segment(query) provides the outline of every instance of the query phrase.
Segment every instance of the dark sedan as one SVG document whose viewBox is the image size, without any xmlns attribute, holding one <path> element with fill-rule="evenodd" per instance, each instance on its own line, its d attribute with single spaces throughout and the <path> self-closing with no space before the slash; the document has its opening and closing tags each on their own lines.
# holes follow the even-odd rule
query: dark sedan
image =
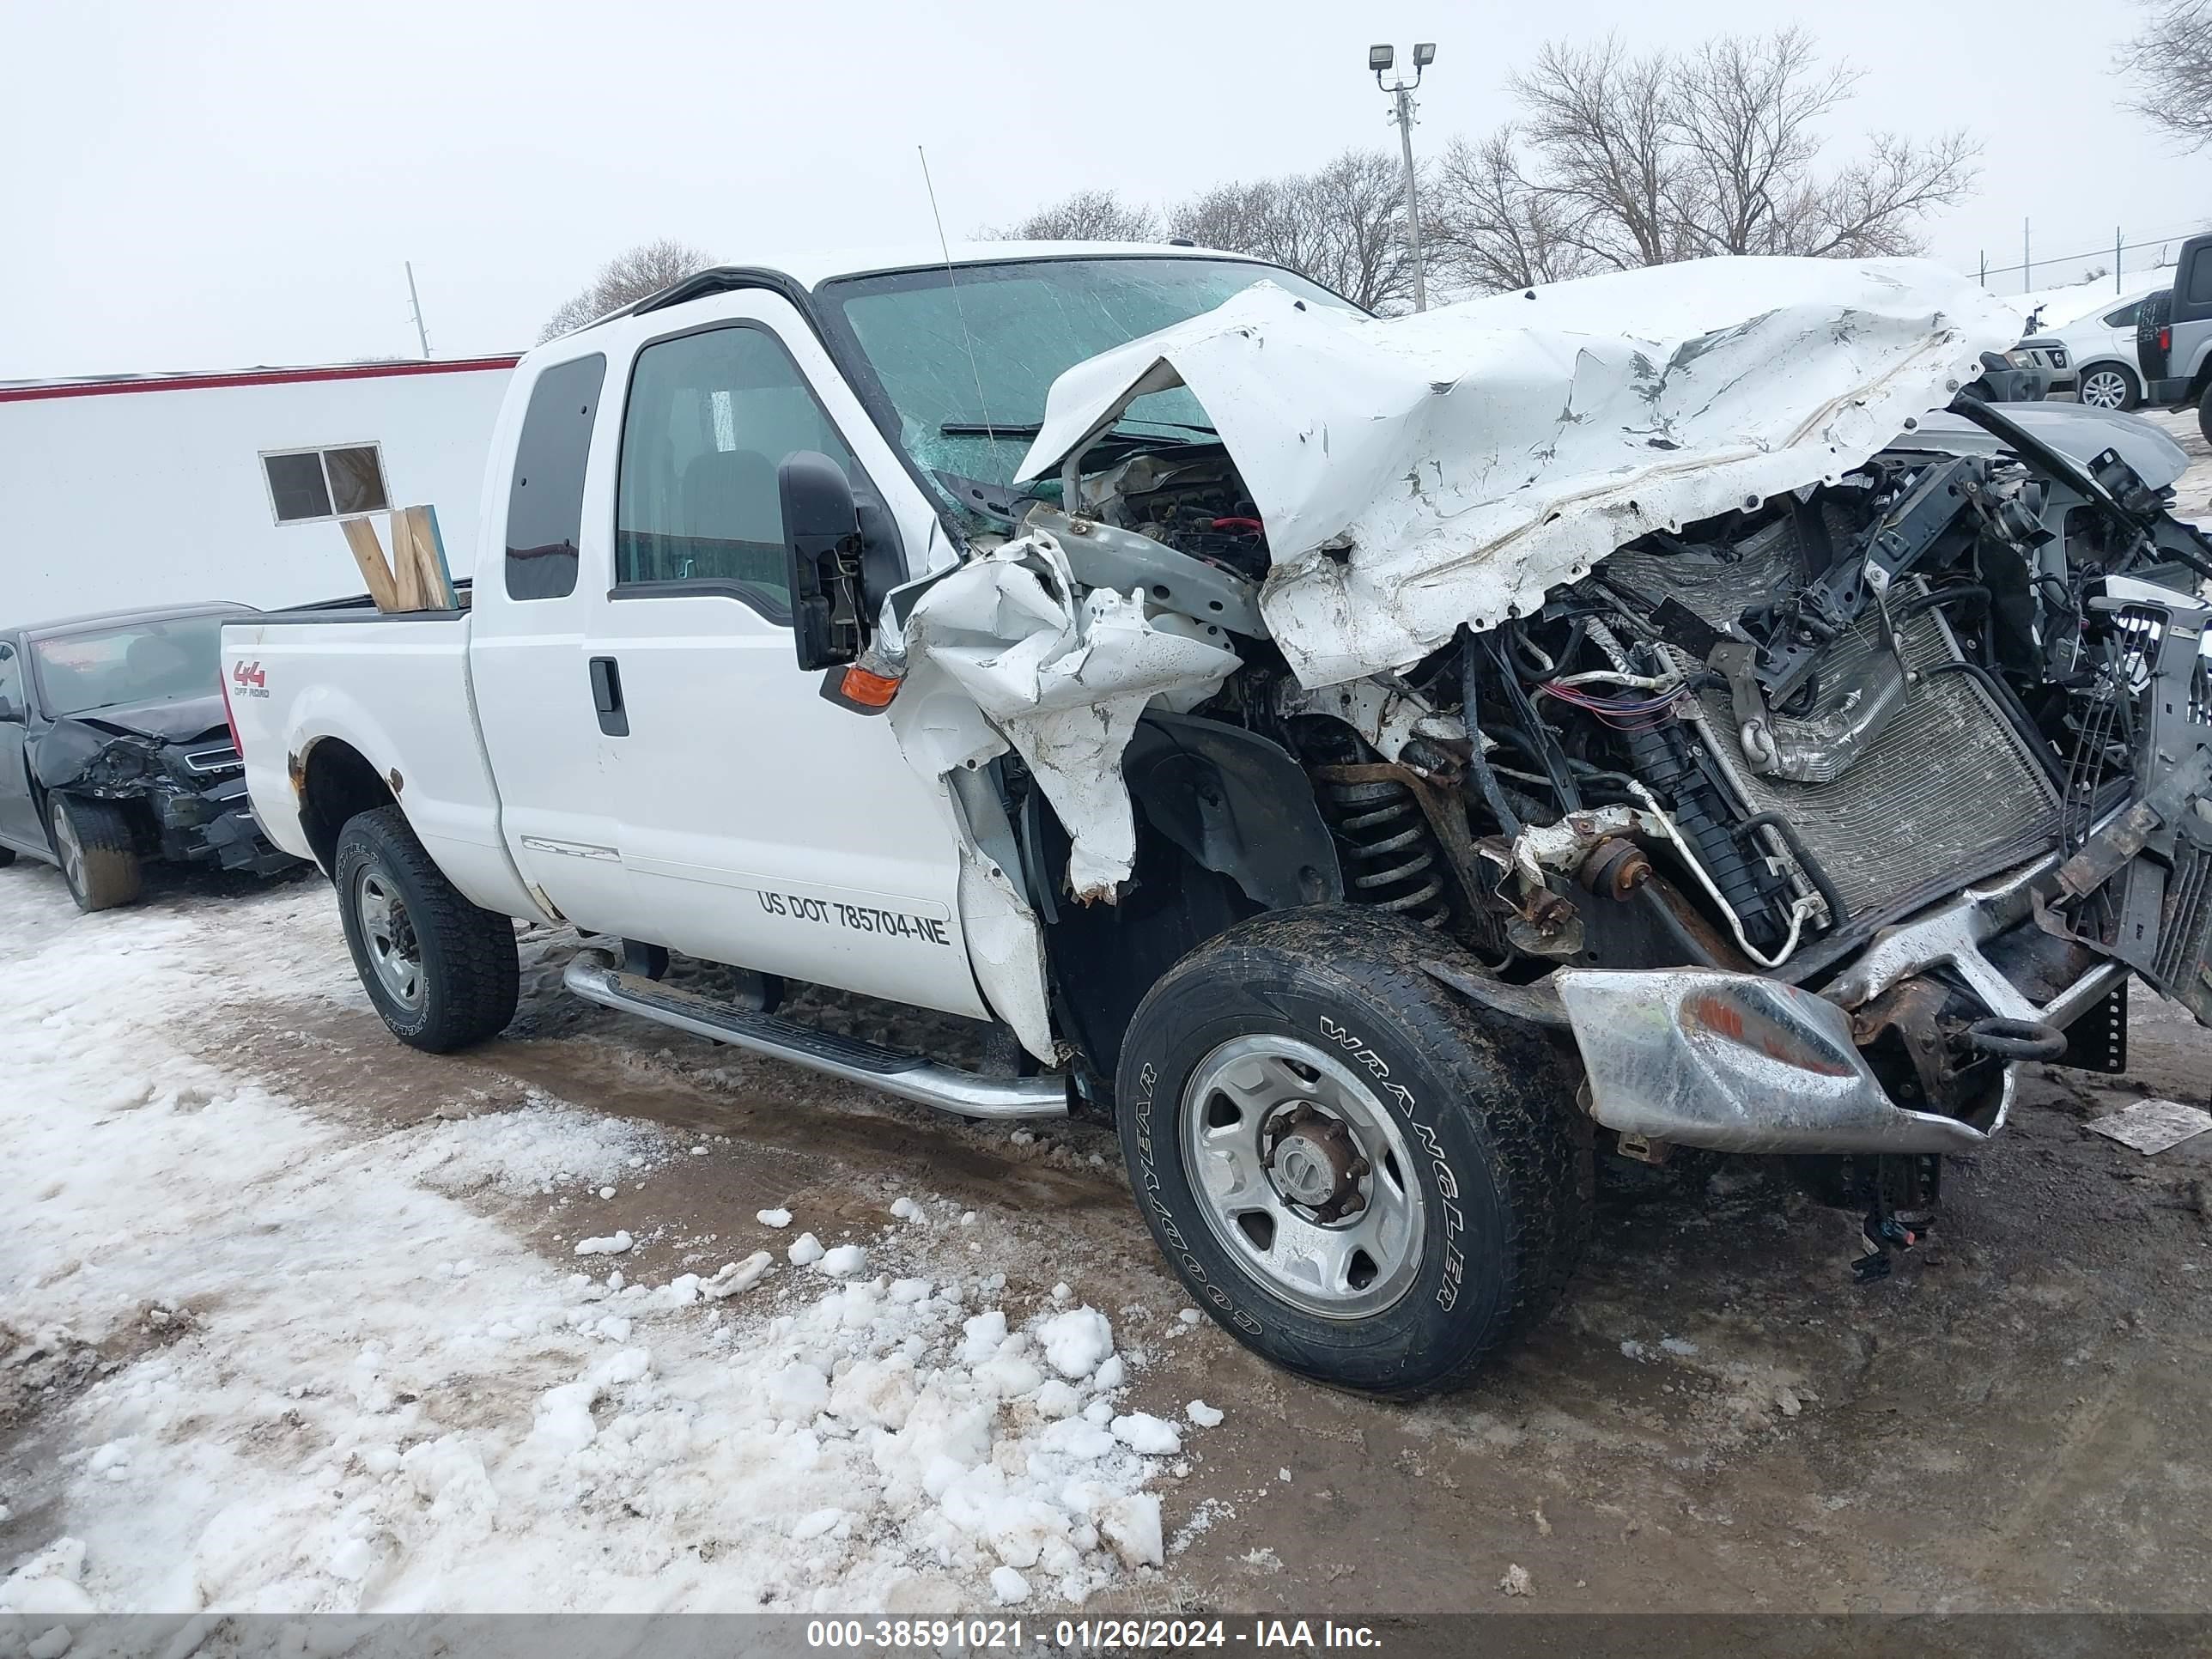
<svg viewBox="0 0 2212 1659">
<path fill-rule="evenodd" d="M 240 605 L 204 605 L 68 619 L 0 630 L 0 866 L 22 854 L 58 865 L 80 908 L 101 910 L 137 898 L 146 860 L 216 866 L 267 875 L 292 867 L 296 862 L 269 844 L 252 817 L 240 762 L 229 732 L 220 677 L 220 628 L 224 620 L 253 613 Z"/>
</svg>

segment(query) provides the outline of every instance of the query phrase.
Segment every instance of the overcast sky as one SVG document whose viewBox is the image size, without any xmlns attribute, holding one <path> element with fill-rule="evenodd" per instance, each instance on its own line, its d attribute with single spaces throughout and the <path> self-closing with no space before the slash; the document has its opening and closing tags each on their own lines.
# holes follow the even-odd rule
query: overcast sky
<svg viewBox="0 0 2212 1659">
<path fill-rule="evenodd" d="M 1346 146 L 1393 139 L 1364 54 L 1370 40 L 1437 41 L 1415 137 L 1425 150 L 1488 129 L 1510 112 L 1503 82 L 1546 38 L 1592 39 L 1613 28 L 1640 47 L 1801 21 L 1868 73 L 1833 136 L 1838 152 L 1867 131 L 1965 128 L 1986 146 L 1978 194 L 1933 227 L 1934 252 L 1963 268 L 2019 263 L 2022 217 L 2033 218 L 2035 250 L 2041 287 L 2106 262 L 2116 226 L 2132 240 L 2184 233 L 2212 209 L 2212 155 L 2177 156 L 2124 110 L 2109 60 L 2136 14 L 2127 0 L 1860 0 L 1849 6 L 1758 0 L 1578 0 L 1569 5 L 1256 3 L 915 4 L 905 0 L 650 6 L 462 3 L 111 5 L 0 0 L 0 177 L 8 237 L 0 265 L 0 378 L 332 361 L 416 352 L 401 261 L 411 258 L 438 355 L 518 349 L 608 255 L 643 239 L 670 234 L 734 262 L 770 258 L 777 251 L 933 238 L 915 147 L 925 144 L 954 238 L 1086 184 L 1164 201 L 1218 179 L 1311 167 Z"/>
</svg>

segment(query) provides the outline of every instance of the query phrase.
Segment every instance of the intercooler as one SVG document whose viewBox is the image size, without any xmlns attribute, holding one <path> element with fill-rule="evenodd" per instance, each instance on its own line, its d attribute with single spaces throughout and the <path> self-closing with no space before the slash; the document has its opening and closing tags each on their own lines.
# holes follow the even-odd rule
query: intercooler
<svg viewBox="0 0 2212 1659">
<path fill-rule="evenodd" d="M 1712 756 L 1752 813 L 1778 811 L 1792 824 L 1856 922 L 1902 912 L 2057 844 L 2060 796 L 2051 780 L 1989 693 L 1969 672 L 1933 672 L 1962 659 L 1949 629 L 1936 610 L 1922 610 L 1899 628 L 1905 657 L 1914 672 L 1903 712 L 1838 778 L 1816 784 L 1755 775 L 1743 757 L 1728 690 L 1707 687 L 1698 698 Z M 1745 608 L 1785 598 L 1809 580 L 1790 522 L 1782 520 L 1735 546 L 1732 561 L 1693 548 L 1671 556 L 1623 549 L 1607 562 L 1606 572 L 1652 598 L 1672 597 L 1717 630 L 1725 630 Z M 1837 712 L 1881 646 L 1877 619 L 1870 613 L 1823 657 L 1809 720 Z"/>
</svg>

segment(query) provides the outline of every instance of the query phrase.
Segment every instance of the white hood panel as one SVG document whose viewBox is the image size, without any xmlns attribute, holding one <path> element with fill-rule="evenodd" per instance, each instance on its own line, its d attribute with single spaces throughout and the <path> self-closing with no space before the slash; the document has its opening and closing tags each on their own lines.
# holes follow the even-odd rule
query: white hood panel
<svg viewBox="0 0 2212 1659">
<path fill-rule="evenodd" d="M 1866 459 L 1979 373 L 1978 353 L 2007 348 L 2016 327 L 2009 313 L 1967 279 L 1929 262 L 1729 258 L 1609 275 L 1380 320 L 1310 306 L 1264 282 L 1207 313 L 1074 366 L 1057 379 L 1021 477 L 1047 475 L 1141 393 L 1185 384 L 1205 407 L 1264 520 L 1274 567 L 1261 595 L 1263 619 L 1303 684 L 1325 686 L 1413 662 L 1445 642 L 1463 622 L 1480 629 L 1529 611 L 1624 543 L 1838 476 Z"/>
</svg>

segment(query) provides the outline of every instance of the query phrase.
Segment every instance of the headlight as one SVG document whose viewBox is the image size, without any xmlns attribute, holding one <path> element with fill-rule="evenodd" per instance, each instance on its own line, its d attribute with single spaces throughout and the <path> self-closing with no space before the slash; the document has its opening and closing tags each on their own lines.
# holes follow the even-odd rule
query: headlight
<svg viewBox="0 0 2212 1659">
<path fill-rule="evenodd" d="M 98 769 L 108 780 L 118 781 L 132 780 L 143 775 L 147 767 L 147 757 L 143 750 L 137 745 L 118 742 L 105 750 L 100 757 Z"/>
<path fill-rule="evenodd" d="M 2014 349 L 2005 353 L 2005 360 L 2008 366 L 2017 368 L 2027 368 L 2036 367 L 2035 354 L 2024 349 Z"/>
</svg>

